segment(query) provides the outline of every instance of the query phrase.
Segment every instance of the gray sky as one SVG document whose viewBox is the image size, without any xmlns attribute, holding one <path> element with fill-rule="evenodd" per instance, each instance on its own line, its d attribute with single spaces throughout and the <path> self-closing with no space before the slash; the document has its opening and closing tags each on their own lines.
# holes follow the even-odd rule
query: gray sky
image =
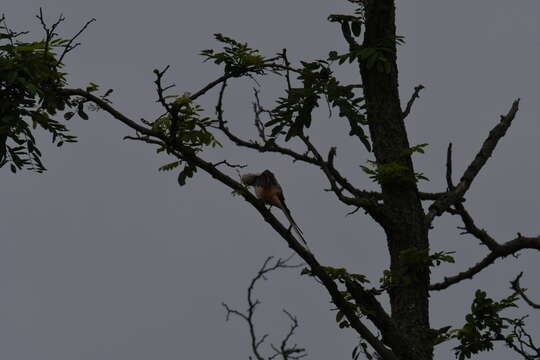
<svg viewBox="0 0 540 360">
<path fill-rule="evenodd" d="M 7 169 L 0 172 L 3 240 L 0 245 L 0 358 L 14 360 L 107 360 L 247 358 L 249 351 L 246 327 L 239 320 L 226 323 L 221 301 L 243 308 L 246 285 L 267 255 L 286 257 L 290 250 L 248 205 L 202 173 L 181 189 L 176 182 L 176 174 L 156 172 L 168 159 L 144 144 L 121 141 L 131 131 L 102 113 L 92 113 L 91 121 L 72 120 L 70 126 L 81 142 L 57 149 L 43 136 L 41 144 L 48 172 L 42 175 L 27 173 L 11 175 Z M 450 140 L 454 143 L 455 177 L 462 172 L 491 128 L 516 97 L 522 97 L 521 109 L 514 124 L 469 192 L 466 203 L 477 221 L 501 242 L 513 238 L 518 231 L 529 236 L 540 234 L 540 197 L 534 192 L 540 179 L 538 155 L 540 32 L 538 1 L 415 1 L 399 2 L 398 31 L 408 42 L 399 49 L 400 89 L 404 103 L 417 83 L 427 86 L 407 122 L 411 144 L 430 143 L 427 154 L 415 157 L 416 167 L 431 179 L 421 184 L 426 192 L 443 190 L 445 148 Z M 138 2 L 6 0 L 1 5 L 12 28 L 38 33 L 35 15 L 41 5 L 51 21 L 60 11 L 69 19 L 60 32 L 70 36 L 89 18 L 98 18 L 82 38 L 83 45 L 67 59 L 71 86 L 83 86 L 90 81 L 115 89 L 113 99 L 117 107 L 133 118 L 151 118 L 160 112 L 155 100 L 152 69 L 171 64 L 169 79 L 178 85 L 178 92 L 195 91 L 220 74 L 215 65 L 201 62 L 198 51 L 217 46 L 211 35 L 217 31 L 247 42 L 269 56 L 287 47 L 292 60 L 324 58 L 329 50 L 345 50 L 338 28 L 325 20 L 328 14 L 349 10 L 346 2 L 300 1 L 199 0 Z M 366 274 L 376 283 L 388 263 L 383 233 L 363 214 L 345 217 L 348 210 L 322 189 L 328 185 L 316 170 L 275 156 L 238 151 L 228 146 L 206 157 L 246 162 L 251 170 L 274 169 L 288 195 L 290 206 L 320 262 Z M 258 289 L 263 302 L 257 322 L 261 334 L 269 331 L 272 340 L 279 341 L 289 325 L 280 310 L 285 307 L 302 321 L 296 340 L 315 359 L 348 359 L 357 339 L 351 331 L 337 329 L 328 295 L 318 284 L 292 270 L 274 275 Z M 528 271 L 522 282 L 540 300 L 535 273 L 539 270 L 537 252 L 498 261 L 481 275 L 432 296 L 432 327 L 461 324 L 476 288 L 485 288 L 494 298 L 508 294 L 508 283 L 520 270 Z M 338 165 L 354 182 L 366 188 L 374 188 L 358 167 L 371 157 L 346 134 L 346 123 L 321 111 L 311 137 L 324 149 L 338 145 Z M 432 250 L 457 250 L 455 265 L 444 265 L 432 272 L 434 282 L 480 260 L 487 252 L 473 239 L 459 235 L 457 220 L 446 216 L 437 220 L 432 235 Z M 251 82 L 241 81 L 231 85 L 225 106 L 226 117 L 246 135 L 253 134 L 251 106 Z M 263 82 L 262 100 L 269 107 L 282 86 L 273 79 Z M 358 73 L 353 66 L 339 71 L 344 81 L 358 82 Z M 509 359 L 504 349 L 478 358 Z M 440 346 L 439 359 L 451 358 L 450 344 Z M 216 96 L 214 92 L 202 102 L 212 114 Z M 539 315 L 530 319 L 531 328 L 540 334 Z"/>
</svg>

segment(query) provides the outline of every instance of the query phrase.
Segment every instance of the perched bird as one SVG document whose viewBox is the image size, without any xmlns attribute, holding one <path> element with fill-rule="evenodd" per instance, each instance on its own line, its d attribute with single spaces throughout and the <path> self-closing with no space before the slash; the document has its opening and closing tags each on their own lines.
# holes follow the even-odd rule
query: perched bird
<svg viewBox="0 0 540 360">
<path fill-rule="evenodd" d="M 269 170 L 265 170 L 260 174 L 246 174 L 241 176 L 242 183 L 247 186 L 253 186 L 255 189 L 255 195 L 265 203 L 280 208 L 284 213 L 291 225 L 303 242 L 307 245 L 307 243 L 303 236 L 303 232 L 292 218 L 291 213 L 286 204 L 282 189 L 273 173 Z"/>
</svg>

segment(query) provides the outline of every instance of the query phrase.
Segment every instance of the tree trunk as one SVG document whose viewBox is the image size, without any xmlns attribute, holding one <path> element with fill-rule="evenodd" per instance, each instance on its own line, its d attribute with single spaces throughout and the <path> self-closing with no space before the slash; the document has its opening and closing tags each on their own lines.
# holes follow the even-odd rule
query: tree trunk
<svg viewBox="0 0 540 360">
<path fill-rule="evenodd" d="M 398 73 L 396 61 L 396 40 L 395 9 L 394 0 L 368 0 L 366 6 L 366 27 L 363 48 L 386 48 L 392 51 L 384 54 L 391 66 L 390 72 L 382 71 L 376 66 L 368 67 L 364 60 L 360 63 L 360 68 L 367 108 L 367 115 L 374 154 L 378 164 L 398 163 L 406 166 L 414 175 L 414 171 L 410 155 L 403 154 L 410 147 L 403 119 L 398 90 Z M 391 271 L 394 276 L 399 276 L 401 268 L 400 253 L 404 250 L 415 248 L 419 250 L 429 248 L 427 231 L 424 220 L 424 214 L 418 194 L 418 189 L 414 181 L 381 183 L 385 206 L 391 215 L 390 223 L 384 225 L 391 259 Z M 427 264 L 418 264 L 416 281 L 409 285 L 398 285 L 390 289 L 390 294 L 392 317 L 403 331 L 409 337 L 417 355 L 415 360 L 432 359 L 433 353 L 432 337 L 430 336 L 428 291 L 429 279 L 429 268 Z M 397 355 L 401 358 L 399 349 L 394 349 Z"/>
</svg>

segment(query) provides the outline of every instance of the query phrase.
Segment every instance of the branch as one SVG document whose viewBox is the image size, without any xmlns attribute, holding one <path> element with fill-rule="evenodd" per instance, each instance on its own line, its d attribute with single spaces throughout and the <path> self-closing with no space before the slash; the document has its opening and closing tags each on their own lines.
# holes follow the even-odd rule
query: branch
<svg viewBox="0 0 540 360">
<path fill-rule="evenodd" d="M 273 61 L 277 59 L 282 57 L 281 54 L 279 57 L 273 58 L 268 59 L 262 64 L 255 66 L 250 67 L 246 67 L 244 73 L 252 72 L 258 70 L 261 66 L 266 69 L 286 71 L 288 73 L 292 71 L 297 73 L 301 72 L 297 69 L 293 68 L 287 63 L 284 65 L 273 63 Z M 212 89 L 217 86 L 224 83 L 231 78 L 238 77 L 239 74 L 230 73 L 226 73 L 215 80 L 209 83 L 201 89 L 191 95 L 190 98 L 193 101 L 205 94 Z"/>
<path fill-rule="evenodd" d="M 57 62 L 57 65 L 61 63 L 66 54 L 73 50 L 81 44 L 79 43 L 75 43 L 77 44 L 72 45 L 75 40 L 83 33 L 90 24 L 96 21 L 96 19 L 92 18 L 83 25 L 81 29 L 68 41 L 64 47 L 64 49 L 59 58 Z M 41 8 L 40 11 L 41 13 Z"/>
<path fill-rule="evenodd" d="M 516 294 L 520 295 L 525 302 L 531 307 L 536 309 L 540 309 L 540 303 L 536 303 L 531 300 L 530 299 L 525 293 L 528 290 L 520 287 L 520 280 L 523 274 L 523 272 L 522 272 L 512 281 L 511 282 L 511 289 L 515 291 Z"/>
<path fill-rule="evenodd" d="M 292 346 L 289 346 L 288 343 L 291 338 L 294 334 L 299 325 L 296 317 L 287 311 L 288 310 L 283 309 L 284 314 L 285 313 L 292 323 L 288 332 L 280 344 L 279 348 L 272 344 L 271 346 L 275 353 L 269 357 L 269 360 L 276 358 L 277 356 L 281 356 L 283 360 L 297 360 L 307 356 L 306 350 L 303 348 L 299 348 L 296 344 Z"/>
<path fill-rule="evenodd" d="M 163 70 L 154 69 L 154 74 L 156 75 L 156 79 L 154 82 L 156 86 L 156 90 L 158 95 L 158 101 L 163 107 L 171 117 L 171 121 L 173 122 L 173 128 L 176 121 L 177 121 L 176 114 L 172 110 L 172 106 L 165 101 L 164 93 L 166 90 L 162 85 L 162 81 L 163 77 L 170 67 L 168 64 Z M 175 133 L 172 130 L 171 133 Z M 166 87 L 169 88 L 171 87 Z"/>
<path fill-rule="evenodd" d="M 376 200 L 367 196 L 368 192 L 363 192 L 355 188 L 343 177 L 339 173 L 334 167 L 333 163 L 336 153 L 336 148 L 332 147 L 328 154 L 328 160 L 325 162 L 321 155 L 307 136 L 300 134 L 299 137 L 301 139 L 317 160 L 321 169 L 324 173 L 330 183 L 331 191 L 335 193 L 339 200 L 348 205 L 352 205 L 357 207 L 361 207 L 379 223 L 383 223 L 387 220 L 386 215 L 382 206 L 378 204 Z M 343 189 L 349 191 L 355 198 L 348 197 L 343 194 Z"/>
<path fill-rule="evenodd" d="M 332 301 L 343 314 L 352 327 L 375 349 L 384 360 L 397 360 L 396 355 L 381 342 L 360 320 L 333 280 L 311 252 L 300 244 L 292 233 L 272 214 L 270 210 L 241 184 L 222 172 L 211 163 L 202 159 L 189 148 L 176 140 L 171 139 L 160 133 L 149 128 L 143 127 L 119 112 L 110 105 L 99 98 L 79 89 L 65 89 L 61 92 L 67 96 L 81 96 L 88 100 L 93 102 L 117 119 L 145 136 L 141 136 L 137 140 L 166 147 L 169 152 L 192 165 L 197 167 L 205 172 L 240 195 L 258 211 L 265 220 L 309 266 L 311 272 L 327 290 L 331 297 Z M 410 353 L 414 351 L 409 349 Z"/>
<path fill-rule="evenodd" d="M 308 139 L 303 141 L 314 156 L 309 156 L 307 153 L 301 154 L 290 149 L 282 147 L 271 141 L 265 141 L 265 137 L 261 134 L 261 130 L 258 128 L 263 144 L 253 141 L 246 141 L 233 134 L 227 126 L 223 116 L 223 98 L 225 89 L 227 85 L 226 80 L 222 85 L 219 95 L 216 107 L 216 112 L 218 119 L 219 129 L 237 146 L 250 148 L 262 152 L 271 152 L 283 154 L 293 158 L 293 161 L 300 161 L 320 167 L 327 177 L 331 184 L 332 191 L 336 194 L 339 200 L 348 205 L 365 208 L 367 210 L 375 213 L 376 202 L 371 195 L 375 193 L 360 190 L 356 188 L 344 177 L 336 170 L 333 164 L 333 159 L 335 156 L 335 149 L 330 150 L 328 161 L 325 161 L 315 147 L 310 143 Z M 355 197 L 349 197 L 344 195 L 341 189 L 338 188 L 337 184 L 350 193 Z M 259 107 L 258 102 L 258 98 L 256 98 Z"/>
<path fill-rule="evenodd" d="M 447 150 L 446 174 L 447 187 L 448 191 L 453 191 L 455 188 L 452 178 L 452 143 L 449 143 Z"/>
<path fill-rule="evenodd" d="M 505 340 L 506 345 L 511 348 L 519 354 L 526 360 L 535 360 L 540 359 L 540 346 L 536 346 L 530 334 L 525 330 L 523 320 L 528 316 L 526 316 L 513 323 L 513 331 L 511 335 L 515 335 L 511 340 Z M 517 341 L 518 345 L 515 344 Z"/>
<path fill-rule="evenodd" d="M 425 88 L 423 85 L 420 84 L 416 86 L 412 95 L 406 106 L 405 110 L 402 113 L 402 119 L 405 119 L 409 114 L 416 99 L 419 98 L 419 94 L 421 90 Z"/>
<path fill-rule="evenodd" d="M 100 98 L 88 92 L 81 89 L 71 89 L 67 88 L 65 89 L 61 89 L 60 93 L 66 96 L 79 96 L 84 98 L 87 100 L 92 102 L 102 109 L 106 111 L 116 119 L 138 132 L 148 136 L 160 137 L 160 133 L 150 128 L 147 128 L 138 124 L 121 113 L 108 103 Z"/>
<path fill-rule="evenodd" d="M 357 304 L 361 306 L 363 312 L 370 321 L 376 325 L 383 335 L 383 341 L 394 349 L 396 349 L 400 347 L 407 336 L 399 329 L 377 300 L 372 292 L 366 290 L 356 283 L 352 282 L 346 282 L 346 288 Z"/>
<path fill-rule="evenodd" d="M 519 108 L 519 98 L 513 102 L 510 111 L 505 115 L 501 115 L 500 121 L 490 132 L 487 138 L 473 160 L 464 173 L 456 187 L 445 196 L 433 203 L 429 208 L 428 214 L 426 216 L 426 224 L 430 227 L 434 218 L 443 214 L 448 208 L 461 200 L 482 168 L 487 163 L 500 139 L 504 136 L 511 125 Z"/>
<path fill-rule="evenodd" d="M 226 125 L 226 122 L 223 117 L 223 98 L 225 89 L 227 85 L 227 81 L 223 81 L 216 106 L 216 112 L 218 119 L 219 128 L 227 137 L 231 141 L 238 146 L 250 148 L 262 152 L 273 152 L 278 153 L 292 157 L 294 161 L 300 161 L 316 165 L 318 165 L 316 159 L 305 154 L 301 154 L 287 148 L 282 147 L 272 142 L 267 142 L 263 144 L 253 141 L 247 141 L 240 138 L 233 134 Z"/>
<path fill-rule="evenodd" d="M 251 281 L 248 287 L 247 294 L 247 299 L 248 307 L 246 313 L 231 308 L 225 303 L 222 304 L 226 311 L 226 320 L 229 320 L 231 314 L 244 319 L 248 325 L 250 336 L 252 351 L 257 360 L 263 360 L 265 359 L 260 353 L 259 349 L 266 339 L 268 335 L 266 334 L 259 338 L 257 336 L 255 331 L 254 316 L 256 307 L 261 304 L 260 300 L 252 298 L 255 286 L 260 279 L 266 280 L 265 276 L 269 273 L 279 269 L 296 268 L 303 266 L 302 264 L 296 265 L 289 265 L 288 263 L 293 255 L 286 259 L 277 259 L 273 265 L 268 265 L 274 257 L 268 257 L 264 262 L 262 266 L 258 271 L 256 275 Z M 286 312 L 294 321 L 294 326 L 283 341 L 283 350 L 285 353 L 293 351 L 293 353 L 301 350 L 296 347 L 290 348 L 286 347 L 287 342 L 298 325 L 296 318 Z"/>
<path fill-rule="evenodd" d="M 460 216 L 464 224 L 465 234 L 471 234 L 479 240 L 492 251 L 497 252 L 501 245 L 492 237 L 488 234 L 486 230 L 478 228 L 475 224 L 474 221 L 461 202 L 454 205 L 454 209 L 450 209 L 448 210 L 451 214 Z"/>
<path fill-rule="evenodd" d="M 227 166 L 231 168 L 244 168 L 248 166 L 244 164 L 232 164 L 227 161 L 228 160 L 223 160 L 221 161 L 213 164 L 214 168 L 215 167 L 222 165 L 223 165 Z"/>
<path fill-rule="evenodd" d="M 465 271 L 461 272 L 454 276 L 450 277 L 445 277 L 444 281 L 430 285 L 429 290 L 443 290 L 465 279 L 472 279 L 472 277 L 490 265 L 493 264 L 496 259 L 505 257 L 509 255 L 512 255 L 524 249 L 535 249 L 540 251 L 540 237 L 524 237 L 518 233 L 518 237 L 501 245 L 497 245 L 486 257 L 476 264 Z"/>
</svg>

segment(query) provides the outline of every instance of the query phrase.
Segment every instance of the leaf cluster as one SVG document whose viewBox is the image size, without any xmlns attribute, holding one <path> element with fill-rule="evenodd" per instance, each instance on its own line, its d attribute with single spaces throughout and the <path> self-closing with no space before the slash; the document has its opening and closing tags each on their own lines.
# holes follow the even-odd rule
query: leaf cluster
<svg viewBox="0 0 540 360">
<path fill-rule="evenodd" d="M 365 173 L 368 174 L 370 179 L 382 185 L 385 184 L 396 184 L 415 183 L 421 180 L 429 180 L 423 173 L 417 172 L 412 172 L 407 165 L 403 164 L 404 163 L 393 162 L 382 164 L 375 161 L 367 160 L 372 167 L 361 165 L 360 166 Z"/>
<path fill-rule="evenodd" d="M 15 33 L 5 25 L 2 18 L 0 22 L 0 167 L 9 163 L 12 173 L 24 168 L 38 172 L 46 170 L 41 160 L 41 152 L 36 144 L 36 140 L 33 134 L 33 130 L 38 127 L 52 134 L 52 142 L 58 146 L 62 146 L 65 142 L 75 142 L 77 137 L 70 135 L 66 126 L 52 117 L 59 112 L 75 107 L 80 108 L 79 115 L 84 118 L 84 112 L 79 102 L 62 95 L 59 90 L 66 84 L 66 74 L 62 70 L 63 64 L 58 60 L 69 48 L 69 41 L 57 37 L 55 32 L 48 32 L 43 40 L 37 41 L 22 41 L 20 36 L 26 33 Z M 72 115 L 67 113 L 65 119 L 69 119 Z"/>
<path fill-rule="evenodd" d="M 354 90 L 362 88 L 359 84 L 342 85 L 334 76 L 328 62 L 324 60 L 310 62 L 301 62 L 302 66 L 298 72 L 298 79 L 304 86 L 288 88 L 286 96 L 278 98 L 276 107 L 271 110 L 271 119 L 264 125 L 271 129 L 271 134 L 274 138 L 285 134 L 285 141 L 302 134 L 305 128 L 309 128 L 312 123 L 312 111 L 319 106 L 319 101 L 324 97 L 330 107 L 339 109 L 339 116 L 348 120 L 350 127 L 350 135 L 355 136 L 363 143 L 367 150 L 371 150 L 370 142 L 362 127 L 366 122 L 364 111 L 365 105 L 363 97 L 356 94 Z"/>
<path fill-rule="evenodd" d="M 225 73 L 236 77 L 241 76 L 248 72 L 261 73 L 263 72 L 264 57 L 260 55 L 258 50 L 252 48 L 246 43 L 242 43 L 224 35 L 219 33 L 213 35 L 216 40 L 224 44 L 224 51 L 218 52 L 212 49 L 203 50 L 200 54 L 206 59 L 203 61 L 213 61 L 216 65 L 224 64 L 225 68 Z"/>
<path fill-rule="evenodd" d="M 370 179 L 382 185 L 385 184 L 398 184 L 415 183 L 421 180 L 429 180 L 422 172 L 413 172 L 406 164 L 405 160 L 415 153 L 425 153 L 424 148 L 429 145 L 425 143 L 408 148 L 401 153 L 402 162 L 391 162 L 383 164 L 370 160 L 367 161 L 370 166 L 360 165 L 361 169 L 367 174 L 368 174 Z"/>
<path fill-rule="evenodd" d="M 503 335 L 503 330 L 507 329 L 510 325 L 522 325 L 524 319 L 511 319 L 501 316 L 500 313 L 505 309 L 518 307 L 515 303 L 518 299 L 518 294 L 513 294 L 497 302 L 487 296 L 486 292 L 482 290 L 477 290 L 471 308 L 471 312 L 465 316 L 466 324 L 460 329 L 452 330 L 451 337 L 457 339 L 461 344 L 453 349 L 459 360 L 471 358 L 472 355 L 480 352 L 492 350 L 494 341 L 504 341 L 511 344 L 516 334 L 511 333 L 507 336 Z"/>
<path fill-rule="evenodd" d="M 206 146 L 215 147 L 221 145 L 211 132 L 210 128 L 214 126 L 216 121 L 201 115 L 204 109 L 200 105 L 196 104 L 186 95 L 179 96 L 175 95 L 167 95 L 165 99 L 175 98 L 170 104 L 172 113 L 174 117 L 169 114 L 163 115 L 153 122 L 143 122 L 165 135 L 173 141 L 179 143 L 188 148 L 195 153 L 202 151 Z M 178 176 L 178 182 L 181 186 L 186 184 L 187 178 L 191 178 L 197 171 L 196 167 L 182 160 L 177 160 L 159 167 L 159 171 L 171 171 L 182 165 L 184 165 Z M 167 146 L 162 146 L 156 150 L 158 153 L 167 151 Z"/>
</svg>

